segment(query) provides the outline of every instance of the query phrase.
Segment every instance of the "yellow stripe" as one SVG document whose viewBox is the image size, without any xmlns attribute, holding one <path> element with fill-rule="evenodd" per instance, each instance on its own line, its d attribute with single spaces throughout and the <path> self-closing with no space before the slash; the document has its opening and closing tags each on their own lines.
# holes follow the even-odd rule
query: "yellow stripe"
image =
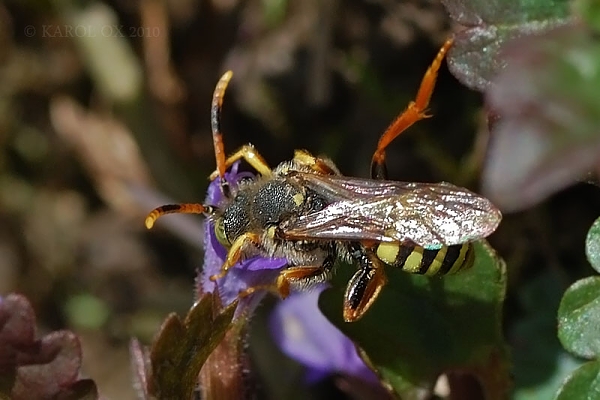
<svg viewBox="0 0 600 400">
<path fill-rule="evenodd" d="M 424 248 L 416 246 L 406 260 L 402 269 L 407 272 L 412 273 L 416 273 L 419 271 Z"/>
<path fill-rule="evenodd" d="M 459 256 L 452 267 L 451 268 L 448 272 L 448 274 L 451 274 L 459 272 L 467 262 L 468 261 L 466 258 L 468 250 L 469 250 L 470 244 L 466 243 L 461 247 Z"/>
<path fill-rule="evenodd" d="M 383 242 L 378 245 L 376 253 L 378 258 L 389 265 L 395 265 L 396 261 L 400 248 L 399 243 L 395 242 Z"/>
<path fill-rule="evenodd" d="M 426 272 L 425 275 L 432 276 L 437 274 L 442 265 L 442 263 L 444 259 L 447 252 L 448 247 L 444 245 L 438 252 L 435 258 Z"/>
</svg>

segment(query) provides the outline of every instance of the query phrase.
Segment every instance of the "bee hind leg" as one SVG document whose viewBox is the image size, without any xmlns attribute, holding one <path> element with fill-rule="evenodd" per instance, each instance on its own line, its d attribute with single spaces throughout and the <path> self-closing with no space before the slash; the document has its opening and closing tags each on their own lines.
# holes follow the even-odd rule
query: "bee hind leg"
<svg viewBox="0 0 600 400">
<path fill-rule="evenodd" d="M 447 52 L 452 45 L 453 39 L 448 39 L 439 51 L 436 57 L 424 75 L 415 100 L 410 102 L 406 109 L 393 121 L 380 138 L 376 150 L 373 155 L 371 165 L 371 177 L 374 179 L 387 179 L 387 172 L 385 162 L 385 151 L 388 145 L 398 136 L 416 122 L 430 116 L 426 112 L 436 82 L 438 71 Z"/>
<path fill-rule="evenodd" d="M 367 262 L 362 263 L 361 268 L 356 272 L 348 283 L 344 297 L 343 308 L 343 317 L 345 322 L 354 322 L 362 318 L 375 301 L 384 285 L 388 282 L 384 272 L 383 265 L 370 251 L 366 256 Z"/>
</svg>

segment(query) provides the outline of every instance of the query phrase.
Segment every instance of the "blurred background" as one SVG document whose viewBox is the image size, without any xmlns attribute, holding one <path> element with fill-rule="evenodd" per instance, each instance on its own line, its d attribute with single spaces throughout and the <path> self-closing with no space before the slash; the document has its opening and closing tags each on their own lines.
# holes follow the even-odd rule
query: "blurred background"
<svg viewBox="0 0 600 400">
<path fill-rule="evenodd" d="M 170 202 L 202 202 L 208 182 L 207 176 L 215 167 L 209 118 L 212 92 L 220 75 L 227 69 L 235 71 L 223 107 L 223 130 L 227 153 L 251 141 L 272 166 L 290 158 L 297 147 L 331 157 L 346 175 L 368 177 L 370 159 L 380 134 L 413 97 L 423 75 L 443 41 L 455 30 L 438 0 L 252 0 L 6 1 L 0 4 L 0 295 L 15 291 L 28 295 L 36 311 L 40 332 L 68 328 L 81 336 L 84 355 L 84 373 L 96 381 L 102 395 L 110 398 L 133 399 L 127 346 L 132 335 L 148 344 L 168 312 L 186 313 L 194 299 L 194 278 L 202 262 L 202 218 L 168 217 L 149 233 L 143 226 L 144 217 L 153 207 Z M 580 185 L 527 212 L 507 217 L 491 242 L 508 262 L 510 284 L 506 325 L 527 315 L 515 291 L 550 274 L 556 278 L 548 296 L 556 301 L 572 279 L 589 273 L 580 267 L 566 271 L 562 266 L 584 265 L 583 239 L 596 214 L 584 199 L 599 199 L 594 187 Z M 476 190 L 488 138 L 481 95 L 462 87 L 443 66 L 430 109 L 434 117 L 419 123 L 392 144 L 387 154 L 390 178 L 409 181 L 448 181 Z M 286 361 L 272 346 L 264 329 L 256 328 L 257 366 L 264 368 Z M 264 391 L 272 397 L 282 389 L 267 381 Z M 325 382 L 314 397 L 331 394 Z M 256 320 L 261 321 L 270 309 L 267 303 Z"/>
</svg>

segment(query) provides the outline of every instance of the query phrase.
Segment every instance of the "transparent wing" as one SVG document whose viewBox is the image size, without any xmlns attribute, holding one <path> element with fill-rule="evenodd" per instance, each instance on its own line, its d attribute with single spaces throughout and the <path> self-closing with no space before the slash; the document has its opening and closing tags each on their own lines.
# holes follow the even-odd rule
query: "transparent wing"
<svg viewBox="0 0 600 400">
<path fill-rule="evenodd" d="M 446 245 L 454 245 L 484 238 L 496 229 L 501 219 L 501 213 L 489 200 L 465 189 L 445 182 L 435 184 L 386 181 L 304 173 L 295 173 L 289 177 L 298 181 L 327 200 L 329 205 L 320 211 L 301 216 L 287 221 L 280 226 L 283 236 L 288 239 L 357 240 L 362 241 L 413 242 L 418 245 L 431 248 Z"/>
</svg>

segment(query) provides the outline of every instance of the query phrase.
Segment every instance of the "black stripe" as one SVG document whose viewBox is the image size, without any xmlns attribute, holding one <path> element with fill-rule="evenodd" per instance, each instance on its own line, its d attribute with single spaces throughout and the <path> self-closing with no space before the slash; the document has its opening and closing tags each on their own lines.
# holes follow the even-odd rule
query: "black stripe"
<svg viewBox="0 0 600 400">
<path fill-rule="evenodd" d="M 181 210 L 181 205 L 177 204 L 167 204 L 169 205 L 164 205 L 158 208 L 162 211 L 166 213 L 166 212 L 177 211 Z"/>
<path fill-rule="evenodd" d="M 465 254 L 465 261 L 461 267 L 461 271 L 463 269 L 467 269 L 473 266 L 475 257 L 474 256 L 474 246 L 470 243 L 468 244 L 464 244 L 469 247 L 468 248 L 466 253 Z"/>
<path fill-rule="evenodd" d="M 440 249 L 432 249 L 434 250 L 423 249 L 422 258 L 421 262 L 419 267 L 418 274 L 425 274 L 435 259 Z"/>
<path fill-rule="evenodd" d="M 405 263 L 407 259 L 413 251 L 415 247 L 410 245 L 401 245 L 398 252 L 394 266 L 398 267 L 403 268 Z"/>
<path fill-rule="evenodd" d="M 460 255 L 461 250 L 464 245 L 454 245 L 448 247 L 447 251 L 441 266 L 438 272 L 438 275 L 442 275 L 447 273 L 450 271 Z"/>
</svg>

